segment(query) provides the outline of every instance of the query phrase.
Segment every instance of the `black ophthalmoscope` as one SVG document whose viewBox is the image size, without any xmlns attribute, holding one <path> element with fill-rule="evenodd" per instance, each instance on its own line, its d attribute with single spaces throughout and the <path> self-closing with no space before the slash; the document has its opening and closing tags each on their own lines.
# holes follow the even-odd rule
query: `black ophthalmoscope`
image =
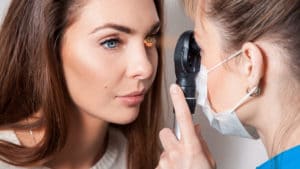
<svg viewBox="0 0 300 169">
<path fill-rule="evenodd" d="M 185 96 L 186 101 L 189 107 L 189 109 L 192 114 L 195 112 L 196 102 L 196 77 L 200 69 L 200 64 L 201 58 L 200 53 L 200 49 L 195 40 L 193 31 L 185 31 L 179 38 L 176 45 L 174 56 L 175 69 L 176 79 L 176 84 L 178 84 L 181 88 L 182 89 Z M 175 133 L 178 139 L 180 139 L 180 134 L 176 119 L 175 118 L 174 127 Z"/>
</svg>

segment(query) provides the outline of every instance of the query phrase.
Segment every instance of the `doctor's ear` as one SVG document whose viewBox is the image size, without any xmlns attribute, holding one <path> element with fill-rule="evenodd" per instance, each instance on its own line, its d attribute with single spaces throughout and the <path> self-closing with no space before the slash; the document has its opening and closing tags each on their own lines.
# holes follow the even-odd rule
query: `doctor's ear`
<svg viewBox="0 0 300 169">
<path fill-rule="evenodd" d="M 248 88 L 259 87 L 260 80 L 261 80 L 264 74 L 264 53 L 259 46 L 254 43 L 250 42 L 246 42 L 248 43 L 244 43 L 242 47 L 242 51 L 241 56 L 244 64 L 243 65 L 242 69 L 243 73 L 246 77 L 248 80 L 248 84 L 249 84 Z"/>
</svg>

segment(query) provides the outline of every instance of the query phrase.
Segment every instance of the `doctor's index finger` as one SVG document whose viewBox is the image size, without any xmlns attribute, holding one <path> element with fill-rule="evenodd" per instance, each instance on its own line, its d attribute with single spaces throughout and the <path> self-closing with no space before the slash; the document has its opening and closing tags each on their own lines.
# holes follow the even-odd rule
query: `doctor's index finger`
<svg viewBox="0 0 300 169">
<path fill-rule="evenodd" d="M 172 84 L 170 88 L 170 93 L 174 108 L 175 112 L 175 116 L 178 123 L 181 134 L 181 138 L 183 142 L 189 142 L 194 140 L 197 139 L 197 138 L 191 114 L 186 101 L 183 93 L 180 87 L 174 84 Z"/>
</svg>

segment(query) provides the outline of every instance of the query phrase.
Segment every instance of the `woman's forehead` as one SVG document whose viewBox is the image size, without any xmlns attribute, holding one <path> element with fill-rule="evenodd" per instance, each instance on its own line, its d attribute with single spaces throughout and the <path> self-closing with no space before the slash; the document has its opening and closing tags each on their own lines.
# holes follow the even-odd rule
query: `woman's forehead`
<svg viewBox="0 0 300 169">
<path fill-rule="evenodd" d="M 155 6 L 154 1 L 144 0 L 128 0 L 124 1 L 114 0 L 105 1 L 93 0 L 89 0 L 83 9 L 77 21 L 81 23 L 81 25 L 88 27 L 102 26 L 108 23 L 112 23 L 120 25 L 124 25 L 133 29 L 138 30 L 142 30 L 147 29 L 159 21 L 159 17 Z"/>
</svg>

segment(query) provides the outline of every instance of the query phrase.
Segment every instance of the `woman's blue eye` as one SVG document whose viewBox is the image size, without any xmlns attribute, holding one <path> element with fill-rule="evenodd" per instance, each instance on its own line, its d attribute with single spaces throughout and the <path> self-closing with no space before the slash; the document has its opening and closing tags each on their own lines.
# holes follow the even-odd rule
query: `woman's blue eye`
<svg viewBox="0 0 300 169">
<path fill-rule="evenodd" d="M 106 40 L 100 44 L 106 48 L 110 49 L 114 49 L 114 48 L 118 47 L 118 46 L 120 42 L 118 39 L 108 39 L 110 40 Z"/>
</svg>

